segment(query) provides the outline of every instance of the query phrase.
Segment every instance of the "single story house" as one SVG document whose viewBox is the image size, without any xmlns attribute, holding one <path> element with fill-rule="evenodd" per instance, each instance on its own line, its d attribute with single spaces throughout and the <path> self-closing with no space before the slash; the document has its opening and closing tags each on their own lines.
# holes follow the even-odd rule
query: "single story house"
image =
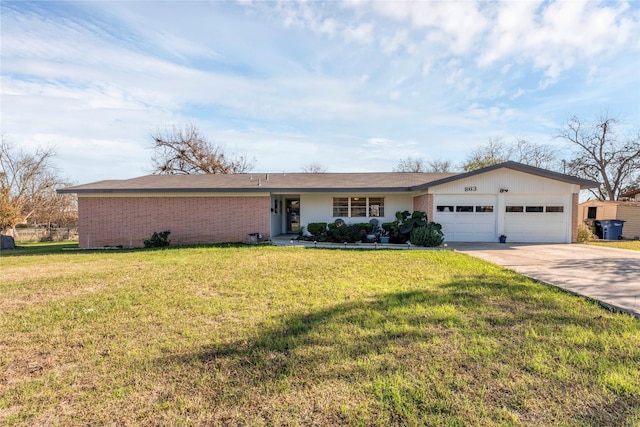
<svg viewBox="0 0 640 427">
<path fill-rule="evenodd" d="M 367 222 L 374 217 L 382 223 L 394 220 L 396 211 L 426 211 L 429 219 L 442 224 L 445 241 L 496 242 L 503 233 L 513 242 L 557 242 L 568 243 L 576 241 L 578 194 L 581 189 L 597 187 L 598 183 L 514 162 L 508 162 L 466 173 L 297 173 L 206 175 L 153 175 L 123 180 L 109 180 L 60 189 L 59 193 L 76 193 L 78 197 L 80 247 L 123 246 L 140 246 L 155 231 L 170 230 L 172 244 L 192 244 L 247 241 L 249 233 L 261 233 L 265 238 L 295 232 L 312 222 L 332 222 L 339 218 L 348 223 Z"/>
<path fill-rule="evenodd" d="M 626 198 L 630 199 L 627 201 L 633 201 L 640 202 L 640 188 L 637 189 L 620 195 L 620 198 Z"/>
<path fill-rule="evenodd" d="M 625 221 L 622 230 L 622 237 L 629 238 L 640 238 L 640 201 L 611 201 L 591 200 L 579 204 L 578 209 L 578 219 L 580 223 L 590 222 L 590 220 L 611 220 L 615 219 Z"/>
</svg>

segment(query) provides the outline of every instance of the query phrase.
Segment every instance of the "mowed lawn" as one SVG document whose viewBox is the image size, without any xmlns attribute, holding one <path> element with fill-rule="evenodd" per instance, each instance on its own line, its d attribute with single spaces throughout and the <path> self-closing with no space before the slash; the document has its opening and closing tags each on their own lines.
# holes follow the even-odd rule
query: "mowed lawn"
<svg viewBox="0 0 640 427">
<path fill-rule="evenodd" d="M 0 425 L 322 425 L 386 426 L 425 425 L 562 425 L 607 426 L 640 425 L 640 322 L 632 316 L 610 312 L 593 303 L 530 280 L 491 264 L 451 251 L 359 251 L 250 246 L 173 248 L 162 250 L 81 252 L 39 251 L 37 247 L 2 252 L 0 294 Z"/>
</svg>

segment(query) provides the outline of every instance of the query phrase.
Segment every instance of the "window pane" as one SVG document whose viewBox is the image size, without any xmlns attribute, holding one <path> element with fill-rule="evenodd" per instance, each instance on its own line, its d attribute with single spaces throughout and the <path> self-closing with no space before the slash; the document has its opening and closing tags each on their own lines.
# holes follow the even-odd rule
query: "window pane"
<svg viewBox="0 0 640 427">
<path fill-rule="evenodd" d="M 333 217 L 348 217 L 348 198 L 333 198 Z"/>
<path fill-rule="evenodd" d="M 539 213 L 544 211 L 543 208 L 543 206 L 527 206 L 526 208 L 526 212 L 529 213 Z"/>
<path fill-rule="evenodd" d="M 456 212 L 473 212 L 473 206 L 456 206 Z"/>
<path fill-rule="evenodd" d="M 366 217 L 366 202 L 367 202 L 365 197 L 352 197 L 351 200 L 351 217 Z"/>
<path fill-rule="evenodd" d="M 546 208 L 546 212 L 551 213 L 561 213 L 564 211 L 563 206 L 547 206 Z"/>
<path fill-rule="evenodd" d="M 523 211 L 523 206 L 506 206 L 506 212 L 517 213 L 522 213 Z"/>
<path fill-rule="evenodd" d="M 384 215 L 384 198 L 369 198 L 369 216 L 372 217 L 383 217 Z"/>
<path fill-rule="evenodd" d="M 492 206 L 476 206 L 476 212 L 489 212 L 489 213 L 494 211 L 494 207 Z"/>
<path fill-rule="evenodd" d="M 454 206 L 446 205 L 439 205 L 441 206 L 437 206 L 437 211 L 440 212 L 453 212 L 454 210 Z"/>
</svg>

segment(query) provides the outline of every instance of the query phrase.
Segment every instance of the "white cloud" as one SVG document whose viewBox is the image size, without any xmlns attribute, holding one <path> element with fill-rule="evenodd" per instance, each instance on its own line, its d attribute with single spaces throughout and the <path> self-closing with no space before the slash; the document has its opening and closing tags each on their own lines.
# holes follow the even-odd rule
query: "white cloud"
<svg viewBox="0 0 640 427">
<path fill-rule="evenodd" d="M 335 171 L 364 170 L 390 170 L 400 157 L 433 155 L 458 161 L 473 143 L 485 143 L 487 136 L 518 134 L 547 135 L 557 128 L 559 119 L 599 106 L 620 106 L 631 117 L 637 117 L 640 101 L 628 88 L 637 86 L 639 6 L 622 2 L 569 2 L 543 1 L 349 2 L 339 3 L 282 1 L 277 3 L 157 2 L 126 2 L 34 3 L 2 2 L 2 127 L 13 139 L 31 146 L 48 141 L 58 146 L 60 155 L 80 181 L 138 175 L 149 164 L 148 137 L 160 125 L 195 121 L 214 139 L 221 139 L 233 151 L 245 151 L 257 156 L 259 170 L 297 170 L 312 157 Z"/>
</svg>

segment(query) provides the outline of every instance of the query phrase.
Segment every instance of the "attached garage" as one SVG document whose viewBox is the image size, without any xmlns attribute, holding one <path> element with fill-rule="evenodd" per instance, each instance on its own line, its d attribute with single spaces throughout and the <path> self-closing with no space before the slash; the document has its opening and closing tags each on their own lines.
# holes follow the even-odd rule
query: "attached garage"
<svg viewBox="0 0 640 427">
<path fill-rule="evenodd" d="M 427 191 L 432 195 L 431 218 L 442 225 L 446 241 L 455 242 L 497 242 L 500 235 L 506 235 L 509 242 L 572 243 L 575 239 L 577 228 L 577 210 L 578 194 L 581 189 L 594 187 L 597 183 L 513 162 L 508 162 L 499 165 L 451 177 L 431 183 Z"/>
</svg>

